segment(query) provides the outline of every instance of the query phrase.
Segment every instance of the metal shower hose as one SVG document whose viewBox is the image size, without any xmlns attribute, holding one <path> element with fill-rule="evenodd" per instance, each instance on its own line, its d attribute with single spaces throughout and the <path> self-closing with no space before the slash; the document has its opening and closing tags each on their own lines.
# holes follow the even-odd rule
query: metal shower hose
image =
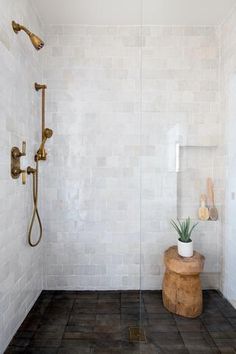
<svg viewBox="0 0 236 354">
<path fill-rule="evenodd" d="M 28 236 L 28 241 L 31 247 L 35 247 L 36 246 L 40 243 L 42 236 L 42 225 L 38 210 L 38 161 L 36 158 L 36 170 L 32 173 L 33 177 L 33 197 L 34 207 L 32 216 L 29 229 Z M 32 240 L 32 231 L 35 220 L 35 217 L 37 217 L 38 222 L 40 231 L 38 240 L 34 243 Z"/>
</svg>

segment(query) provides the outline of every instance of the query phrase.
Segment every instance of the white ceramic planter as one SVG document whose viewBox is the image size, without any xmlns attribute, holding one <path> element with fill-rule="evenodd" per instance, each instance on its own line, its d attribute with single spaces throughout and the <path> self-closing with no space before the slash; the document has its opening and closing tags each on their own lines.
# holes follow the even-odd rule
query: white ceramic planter
<svg viewBox="0 0 236 354">
<path fill-rule="evenodd" d="M 193 255 L 193 244 L 192 240 L 191 242 L 181 242 L 179 239 L 178 241 L 178 254 L 183 257 L 192 257 Z"/>
</svg>

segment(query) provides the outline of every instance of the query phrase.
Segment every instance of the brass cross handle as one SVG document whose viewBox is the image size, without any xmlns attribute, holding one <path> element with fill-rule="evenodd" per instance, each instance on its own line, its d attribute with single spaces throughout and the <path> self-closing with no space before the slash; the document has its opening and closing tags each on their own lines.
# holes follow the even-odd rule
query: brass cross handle
<svg viewBox="0 0 236 354">
<path fill-rule="evenodd" d="M 22 143 L 22 151 L 19 151 L 21 150 L 17 147 L 13 147 L 12 150 L 12 157 L 15 159 L 19 158 L 26 155 L 26 143 L 24 140 Z"/>
<path fill-rule="evenodd" d="M 17 177 L 18 179 L 21 174 L 22 177 L 22 184 L 26 184 L 26 170 L 21 170 L 21 169 L 17 167 L 13 167 L 11 171 L 12 177 L 16 179 Z"/>
</svg>

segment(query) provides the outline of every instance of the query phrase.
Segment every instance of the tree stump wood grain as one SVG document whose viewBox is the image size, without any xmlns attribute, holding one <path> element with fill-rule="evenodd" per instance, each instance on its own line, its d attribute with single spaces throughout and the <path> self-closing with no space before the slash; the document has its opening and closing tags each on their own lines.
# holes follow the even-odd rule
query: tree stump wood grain
<svg viewBox="0 0 236 354">
<path fill-rule="evenodd" d="M 164 306 L 171 312 L 185 317 L 194 318 L 198 316 L 202 313 L 202 292 L 200 279 L 199 275 L 203 270 L 205 257 L 195 251 L 192 257 L 188 258 L 178 256 L 177 247 L 174 246 L 165 251 L 164 260 L 166 268 L 163 283 L 163 289 L 162 293 Z"/>
</svg>

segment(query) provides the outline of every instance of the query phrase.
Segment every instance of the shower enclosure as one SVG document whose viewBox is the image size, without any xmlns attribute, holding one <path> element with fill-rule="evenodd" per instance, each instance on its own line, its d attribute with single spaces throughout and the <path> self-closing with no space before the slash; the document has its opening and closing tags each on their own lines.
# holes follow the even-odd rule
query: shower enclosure
<svg viewBox="0 0 236 354">
<path fill-rule="evenodd" d="M 145 17 L 146 10 L 139 1 L 135 10 L 141 24 L 94 26 L 85 25 L 69 26 L 48 26 L 45 38 L 48 48 L 45 58 L 45 81 L 48 85 L 49 105 L 47 118 L 50 125 L 55 127 L 54 147 L 48 171 L 58 171 L 53 176 L 45 171 L 44 183 L 45 194 L 54 196 L 47 204 L 44 215 L 46 240 L 46 288 L 51 289 L 84 290 L 131 290 L 129 301 L 125 295 L 125 302 L 134 303 L 132 310 L 135 315 L 129 325 L 142 327 L 147 323 L 146 312 L 148 307 L 157 318 L 161 293 L 145 293 L 145 290 L 161 289 L 164 269 L 163 260 L 164 250 L 177 243 L 177 237 L 170 224 L 171 219 L 197 218 L 201 193 L 207 194 L 207 178 L 211 177 L 214 182 L 217 206 L 221 206 L 223 172 L 220 166 L 223 158 L 219 133 L 221 126 L 218 109 L 219 87 L 219 64 L 218 35 L 215 27 L 203 26 L 159 26 L 147 24 Z M 194 248 L 206 256 L 206 267 L 202 279 L 204 286 L 217 288 L 219 284 L 221 228 L 219 221 L 200 221 L 194 239 Z"/>
<path fill-rule="evenodd" d="M 161 291 L 164 271 L 164 251 L 177 243 L 177 235 L 170 223 L 171 219 L 183 220 L 188 217 L 199 223 L 193 234 L 194 249 L 204 255 L 206 260 L 201 280 L 204 288 L 225 289 L 230 298 L 234 300 L 233 276 L 222 277 L 223 234 L 226 228 L 231 242 L 233 232 L 231 226 L 232 213 L 224 216 L 225 200 L 233 209 L 234 197 L 233 168 L 226 197 L 224 189 L 227 179 L 225 173 L 227 144 L 226 115 L 222 114 L 224 104 L 233 106 L 235 83 L 231 85 L 232 97 L 228 103 L 227 97 L 221 99 L 223 87 L 228 85 L 229 67 L 234 60 L 226 60 L 230 40 L 221 40 L 220 36 L 228 35 L 228 28 L 214 25 L 184 25 L 169 19 L 168 25 L 158 11 L 151 13 L 151 1 L 134 1 L 133 10 L 128 15 L 124 8 L 118 21 L 114 15 L 121 14 L 121 1 L 114 1 L 115 6 L 106 17 L 101 16 L 100 21 L 88 23 L 80 19 L 78 24 L 64 23 L 42 25 L 32 8 L 27 15 L 17 2 L 4 2 L 8 11 L 0 21 L 5 31 L 1 32 L 1 108 L 4 113 L 3 123 L 0 127 L 2 151 L 5 155 L 1 170 L 7 172 L 0 176 L 2 187 L 0 196 L 4 202 L 0 208 L 4 221 L 1 233 L 3 276 L 1 282 L 5 294 L 0 294 L 0 305 L 3 309 L 3 315 L 0 319 L 0 345 L 4 339 L 4 349 L 42 290 L 54 291 L 70 292 L 69 298 L 78 291 L 97 300 L 100 314 L 109 316 L 109 320 L 100 326 L 118 336 L 123 333 L 141 352 L 151 336 L 157 339 L 155 345 L 157 349 L 162 339 L 165 347 L 168 351 L 170 338 L 164 330 L 175 321 L 163 307 Z M 52 131 L 44 126 L 40 148 L 38 142 L 39 97 L 33 88 L 34 81 L 45 83 L 47 91 L 45 106 L 47 126 L 53 128 L 53 138 L 47 141 L 48 160 L 40 164 L 40 178 L 39 209 L 43 224 L 44 237 L 37 247 L 27 249 L 27 230 L 32 204 L 32 178 L 28 179 L 25 187 L 9 178 L 9 146 L 19 146 L 24 137 L 31 152 L 38 152 L 39 160 L 46 160 L 44 144 L 52 135 Z M 207 194 L 207 180 L 209 176 L 213 181 L 219 217 L 216 221 L 199 221 L 198 214 L 201 194 Z M 233 112 L 228 128 L 230 135 L 230 165 L 234 160 Z M 12 32 L 11 21 L 22 19 L 27 27 L 13 23 L 16 32 L 22 30 L 29 35 L 32 45 L 25 34 Z M 38 240 L 39 230 L 36 223 L 32 230 L 32 240 Z M 226 269 L 232 269 L 234 259 L 232 253 L 226 262 Z M 93 14 L 100 14 L 99 2 L 94 1 Z M 43 41 L 27 29 L 28 25 L 36 33 L 42 34 Z M 148 350 L 151 354 L 152 344 L 149 340 Z M 232 252 L 228 245 L 224 251 Z M 14 222 L 9 223 L 9 214 Z"/>
<path fill-rule="evenodd" d="M 155 290 L 159 272 L 153 257 L 159 257 L 159 251 L 157 247 L 152 252 L 149 244 L 144 242 L 142 220 L 146 206 L 142 203 L 143 193 L 148 194 L 144 203 L 155 203 L 157 200 L 149 200 L 147 187 L 143 184 L 142 167 L 147 168 L 148 159 L 155 158 L 155 144 L 147 140 L 144 134 L 142 100 L 143 69 L 142 65 L 143 49 L 142 4 L 139 0 L 135 6 L 135 18 L 139 24 L 120 26 L 66 26 L 62 28 L 50 26 L 45 38 L 49 49 L 45 57 L 47 68 L 44 75 L 48 86 L 49 104 L 47 119 L 49 124 L 55 126 L 54 146 L 53 157 L 48 161 L 49 169 L 56 168 L 57 173 L 50 177 L 46 171 L 43 179 L 45 194 L 49 195 L 53 189 L 57 199 L 49 202 L 44 211 L 45 232 L 49 237 L 47 241 L 46 274 L 46 284 L 49 289 L 56 289 L 102 291 L 125 291 L 121 295 L 117 294 L 120 299 L 124 318 L 135 331 L 130 334 L 137 340 L 138 330 L 142 323 L 141 283 L 145 287 L 152 283 Z M 155 178 L 151 170 L 143 180 L 148 185 L 148 179 Z M 151 276 L 141 278 L 141 271 L 150 274 L 151 262 L 153 266 Z M 150 229 L 153 244 L 156 233 Z M 53 35 L 55 41 L 48 42 Z M 148 268 L 143 269 L 144 261 Z M 142 242 L 145 251 L 142 252 Z M 115 303 L 118 298 L 114 295 Z M 154 223 L 158 224 L 158 217 Z M 146 218 L 145 223 L 150 224 Z"/>
</svg>

